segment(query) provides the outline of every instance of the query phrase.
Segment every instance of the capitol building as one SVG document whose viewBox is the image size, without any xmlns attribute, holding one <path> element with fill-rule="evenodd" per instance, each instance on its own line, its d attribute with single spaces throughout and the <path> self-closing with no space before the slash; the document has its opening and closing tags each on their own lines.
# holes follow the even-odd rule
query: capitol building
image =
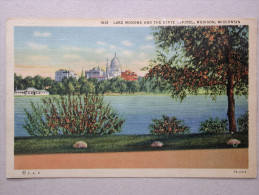
<svg viewBox="0 0 259 195">
<path fill-rule="evenodd" d="M 119 59 L 116 56 L 116 52 L 115 55 L 113 59 L 111 60 L 110 67 L 108 65 L 108 60 L 107 58 L 106 69 L 106 76 L 108 79 L 111 78 L 121 76 L 122 69 L 121 66 Z"/>
<path fill-rule="evenodd" d="M 98 79 L 98 81 L 102 80 L 109 79 L 116 77 L 121 76 L 122 70 L 120 62 L 115 53 L 114 57 L 111 61 L 110 66 L 107 57 L 106 66 L 106 71 L 101 70 L 101 68 L 99 67 L 91 69 L 93 70 L 85 71 L 85 77 L 88 78 L 94 78 Z"/>
<path fill-rule="evenodd" d="M 124 72 L 122 72 L 122 67 L 119 59 L 116 55 L 116 52 L 115 54 L 110 63 L 110 65 L 107 57 L 106 66 L 106 70 L 103 70 L 99 67 L 95 67 L 90 70 L 85 71 L 85 76 L 87 79 L 94 78 L 98 80 L 99 81 L 111 79 L 116 77 L 120 77 L 124 79 L 125 80 L 133 81 L 138 79 L 136 73 L 129 70 L 127 70 Z M 63 78 L 70 78 L 70 77 L 78 79 L 79 77 L 78 75 L 73 72 L 74 71 L 61 69 L 55 72 L 55 81 L 58 82 L 62 82 Z"/>
</svg>

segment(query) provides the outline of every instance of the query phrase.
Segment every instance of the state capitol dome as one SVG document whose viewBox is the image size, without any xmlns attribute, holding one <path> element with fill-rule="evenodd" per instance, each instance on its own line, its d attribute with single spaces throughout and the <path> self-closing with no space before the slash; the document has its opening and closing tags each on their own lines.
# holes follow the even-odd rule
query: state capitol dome
<svg viewBox="0 0 259 195">
<path fill-rule="evenodd" d="M 116 56 L 116 52 L 115 55 L 113 59 L 111 61 L 110 68 L 110 72 L 111 76 L 120 76 L 121 74 L 121 65 L 119 60 Z"/>
</svg>

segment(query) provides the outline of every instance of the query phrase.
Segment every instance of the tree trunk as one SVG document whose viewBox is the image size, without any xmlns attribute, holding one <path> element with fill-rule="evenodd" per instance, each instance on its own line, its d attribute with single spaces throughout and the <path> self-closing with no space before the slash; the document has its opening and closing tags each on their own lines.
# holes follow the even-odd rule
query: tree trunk
<svg viewBox="0 0 259 195">
<path fill-rule="evenodd" d="M 235 113 L 235 107 L 234 90 L 234 75 L 233 73 L 229 73 L 228 76 L 227 92 L 228 100 L 228 110 L 227 112 L 229 124 L 229 132 L 231 133 L 235 133 L 236 131 Z"/>
</svg>

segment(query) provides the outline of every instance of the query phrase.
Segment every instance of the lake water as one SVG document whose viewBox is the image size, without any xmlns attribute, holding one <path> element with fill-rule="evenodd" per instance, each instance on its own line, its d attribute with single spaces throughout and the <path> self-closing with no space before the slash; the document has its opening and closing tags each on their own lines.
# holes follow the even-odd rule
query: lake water
<svg viewBox="0 0 259 195">
<path fill-rule="evenodd" d="M 175 116 L 179 119 L 184 121 L 185 125 L 191 127 L 191 133 L 198 133 L 200 124 L 203 121 L 211 117 L 227 118 L 227 96 L 218 96 L 216 102 L 207 97 L 201 95 L 193 96 L 189 96 L 181 103 L 170 97 L 165 95 L 144 95 L 140 96 L 135 95 L 131 96 L 105 96 L 105 101 L 109 102 L 113 108 L 115 108 L 119 114 L 123 115 L 126 120 L 123 126 L 121 134 L 149 134 L 148 126 L 154 118 L 161 118 L 163 114 L 169 116 Z M 25 116 L 24 108 L 30 110 L 30 99 L 34 102 L 41 102 L 39 97 L 15 97 L 15 136 L 29 136 L 25 129 L 23 127 Z M 247 112 L 248 108 L 248 101 L 244 96 L 236 98 L 236 119 Z"/>
</svg>

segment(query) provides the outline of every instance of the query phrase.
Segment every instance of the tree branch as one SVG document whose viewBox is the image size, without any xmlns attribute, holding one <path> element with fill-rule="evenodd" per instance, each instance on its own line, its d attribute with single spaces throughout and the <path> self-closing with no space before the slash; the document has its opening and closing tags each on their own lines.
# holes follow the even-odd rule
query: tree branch
<svg viewBox="0 0 259 195">
<path fill-rule="evenodd" d="M 198 87 L 209 87 L 217 85 L 221 85 L 225 86 L 228 84 L 221 82 L 216 82 L 212 84 L 210 84 L 198 85 Z"/>
</svg>

